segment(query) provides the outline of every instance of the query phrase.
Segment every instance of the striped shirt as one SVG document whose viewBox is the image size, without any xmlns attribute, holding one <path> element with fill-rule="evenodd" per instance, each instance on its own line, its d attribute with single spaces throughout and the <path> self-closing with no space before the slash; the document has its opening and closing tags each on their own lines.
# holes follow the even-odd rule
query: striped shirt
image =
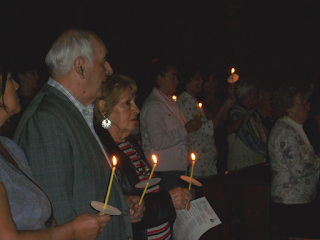
<svg viewBox="0 0 320 240">
<path fill-rule="evenodd" d="M 132 162 L 135 167 L 136 173 L 140 181 L 140 182 L 148 179 L 150 175 L 151 171 L 151 170 L 140 157 L 136 151 L 128 141 L 121 143 L 117 143 L 118 147 L 130 158 Z M 172 239 L 171 237 L 171 233 L 170 224 L 167 222 L 156 227 L 147 229 L 147 235 L 149 240 L 167 240 Z M 153 186 L 152 186 L 147 189 L 146 193 L 158 192 L 160 189 L 158 184 Z M 152 177 L 155 177 L 154 173 Z"/>
</svg>

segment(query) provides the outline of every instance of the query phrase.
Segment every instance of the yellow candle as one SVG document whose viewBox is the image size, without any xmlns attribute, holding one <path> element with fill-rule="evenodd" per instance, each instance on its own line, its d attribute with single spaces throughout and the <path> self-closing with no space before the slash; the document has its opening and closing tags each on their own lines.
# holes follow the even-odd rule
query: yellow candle
<svg viewBox="0 0 320 240">
<path fill-rule="evenodd" d="M 149 177 L 149 181 L 151 179 L 155 169 L 157 163 L 157 159 L 156 155 L 153 154 L 152 156 L 153 162 L 154 160 L 154 165 L 150 175 Z"/>
<path fill-rule="evenodd" d="M 234 92 L 234 76 L 235 68 L 233 68 L 231 69 L 232 79 L 232 86 L 231 93 L 233 96 Z"/>
<path fill-rule="evenodd" d="M 144 190 L 139 202 L 139 206 L 141 204 L 145 194 L 148 187 L 149 183 L 147 183 Z"/>
<path fill-rule="evenodd" d="M 201 111 L 202 105 L 202 103 L 199 103 L 198 105 L 199 107 L 200 112 Z"/>
<path fill-rule="evenodd" d="M 104 206 L 104 210 L 106 208 L 108 200 L 110 193 L 111 188 L 112 186 L 113 178 L 115 170 L 115 166 L 117 162 L 116 158 L 117 157 L 113 156 L 113 164 L 114 168 L 113 166 L 112 171 L 110 179 L 107 193 Z"/>
<path fill-rule="evenodd" d="M 191 154 L 192 162 L 192 167 L 190 177 L 189 187 L 188 190 L 190 191 L 191 190 L 191 186 L 193 173 L 195 161 L 196 158 L 194 153 Z M 187 202 L 185 209 L 187 209 L 188 205 L 188 204 Z"/>
<path fill-rule="evenodd" d="M 195 161 L 196 158 L 194 153 L 191 154 L 192 161 L 193 159 L 191 173 L 190 177 L 189 188 L 188 188 L 190 192 L 191 188 L 191 185 L 193 173 Z"/>
<path fill-rule="evenodd" d="M 177 96 L 173 95 L 172 98 L 175 102 L 177 100 Z"/>
<path fill-rule="evenodd" d="M 153 168 L 149 177 L 149 181 L 151 179 L 155 169 L 157 163 L 157 159 L 156 154 L 155 156 L 153 153 L 152 158 L 154 162 L 154 164 Z M 147 183 L 144 189 L 143 193 L 139 202 L 139 206 L 140 205 L 143 199 L 149 184 L 150 183 Z"/>
</svg>

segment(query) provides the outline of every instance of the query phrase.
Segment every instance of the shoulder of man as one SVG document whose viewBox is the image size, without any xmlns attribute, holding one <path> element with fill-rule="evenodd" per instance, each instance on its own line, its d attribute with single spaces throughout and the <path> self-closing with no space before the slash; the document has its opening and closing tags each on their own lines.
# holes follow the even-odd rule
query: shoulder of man
<svg viewBox="0 0 320 240">
<path fill-rule="evenodd" d="M 13 140 L 17 143 L 19 143 L 20 136 L 26 125 L 35 115 L 41 112 L 44 113 L 57 116 L 57 118 L 61 118 L 64 112 L 70 113 L 77 108 L 75 107 L 67 97 L 58 90 L 51 86 L 46 83 L 41 90 L 36 96 L 30 104 L 26 110 L 21 118 L 14 134 Z"/>
</svg>

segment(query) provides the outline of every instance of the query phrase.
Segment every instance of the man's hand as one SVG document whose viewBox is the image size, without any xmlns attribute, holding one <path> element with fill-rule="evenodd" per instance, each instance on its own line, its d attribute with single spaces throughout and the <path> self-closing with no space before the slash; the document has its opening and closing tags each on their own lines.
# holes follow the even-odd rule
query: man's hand
<svg viewBox="0 0 320 240">
<path fill-rule="evenodd" d="M 73 235 L 72 239 L 83 240 L 87 239 L 89 240 L 93 240 L 100 236 L 100 235 L 103 231 L 110 220 L 110 215 L 102 215 L 102 213 L 97 214 L 99 215 L 94 215 L 86 213 L 79 216 L 74 219 L 69 223 L 72 227 L 73 231 Z"/>
<path fill-rule="evenodd" d="M 132 223 L 136 223 L 141 221 L 144 213 L 145 211 L 145 204 L 143 200 L 141 203 L 141 205 L 139 205 L 140 198 L 139 196 L 127 195 L 126 196 L 125 195 L 127 202 L 128 205 L 130 210 L 131 220 Z"/>
<path fill-rule="evenodd" d="M 185 209 L 187 206 L 187 210 L 191 209 L 190 208 L 190 204 L 189 203 L 192 197 L 190 191 L 187 190 L 187 189 L 179 187 L 177 187 L 173 189 L 169 191 L 168 191 L 172 199 L 173 204 L 176 210 Z"/>
</svg>

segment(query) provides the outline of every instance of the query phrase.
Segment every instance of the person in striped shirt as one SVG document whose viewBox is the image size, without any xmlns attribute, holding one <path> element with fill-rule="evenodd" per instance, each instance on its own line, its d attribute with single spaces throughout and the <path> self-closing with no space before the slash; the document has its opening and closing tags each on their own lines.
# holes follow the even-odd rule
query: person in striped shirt
<svg viewBox="0 0 320 240">
<path fill-rule="evenodd" d="M 134 138 L 130 138 L 129 135 L 136 127 L 138 120 L 137 116 L 140 111 L 135 102 L 135 95 L 137 91 L 137 87 L 135 83 L 131 78 L 120 75 L 113 75 L 102 87 L 102 96 L 95 101 L 95 116 L 98 124 L 95 125 L 95 129 L 109 156 L 116 156 L 117 160 L 116 179 L 119 183 L 125 195 L 141 195 L 143 189 L 136 188 L 135 184 L 148 179 L 151 173 L 151 167 L 145 157 L 141 148 L 138 143 Z M 191 199 L 191 194 L 187 189 L 178 187 L 168 191 L 159 189 L 159 184 L 148 188 L 144 198 L 145 204 L 145 211 L 141 222 L 137 223 L 133 223 L 133 235 L 134 239 L 151 239 L 156 240 L 172 239 L 172 226 L 175 219 L 177 210 L 184 209 Z M 156 177 L 154 173 L 152 177 Z"/>
</svg>

